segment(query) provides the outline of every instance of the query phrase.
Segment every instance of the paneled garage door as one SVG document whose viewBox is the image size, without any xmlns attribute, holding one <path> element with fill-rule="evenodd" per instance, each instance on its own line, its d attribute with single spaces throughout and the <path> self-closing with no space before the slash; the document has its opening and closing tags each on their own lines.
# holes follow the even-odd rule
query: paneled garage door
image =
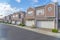
<svg viewBox="0 0 60 40">
<path fill-rule="evenodd" d="M 53 29 L 54 27 L 54 21 L 37 21 L 37 27 L 42 28 L 46 28 Z"/>
<path fill-rule="evenodd" d="M 34 20 L 28 20 L 30 21 L 26 21 L 25 25 L 26 23 L 26 26 L 30 26 L 34 25 Z"/>
<path fill-rule="evenodd" d="M 12 24 L 15 24 L 15 21 L 12 21 Z"/>
<path fill-rule="evenodd" d="M 18 26 L 21 22 L 20 21 L 16 21 L 16 23 Z"/>
</svg>

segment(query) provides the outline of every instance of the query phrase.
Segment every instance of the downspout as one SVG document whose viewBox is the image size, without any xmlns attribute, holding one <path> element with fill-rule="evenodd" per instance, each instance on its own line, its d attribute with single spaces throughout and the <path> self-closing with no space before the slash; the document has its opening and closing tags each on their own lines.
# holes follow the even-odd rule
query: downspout
<svg viewBox="0 0 60 40">
<path fill-rule="evenodd" d="M 37 21 L 36 18 L 36 7 L 35 10 L 35 19 L 34 17 L 35 21 L 34 24 L 35 22 L 35 27 L 37 27 L 36 22 Z"/>
<path fill-rule="evenodd" d="M 55 6 L 55 13 L 56 15 L 55 14 L 56 18 L 56 28 L 58 31 L 58 3 L 56 1 Z"/>
</svg>

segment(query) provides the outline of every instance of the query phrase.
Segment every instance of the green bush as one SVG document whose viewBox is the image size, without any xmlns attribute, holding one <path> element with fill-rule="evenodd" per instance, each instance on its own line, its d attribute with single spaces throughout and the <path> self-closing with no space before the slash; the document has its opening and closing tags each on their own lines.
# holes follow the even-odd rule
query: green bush
<svg viewBox="0 0 60 40">
<path fill-rule="evenodd" d="M 56 29 L 52 29 L 52 32 L 57 33 L 58 33 L 58 30 Z"/>
<path fill-rule="evenodd" d="M 8 23 L 11 24 L 13 23 Z"/>
<path fill-rule="evenodd" d="M 18 25 L 20 26 L 24 26 L 26 25 L 22 23 L 20 24 Z"/>
</svg>

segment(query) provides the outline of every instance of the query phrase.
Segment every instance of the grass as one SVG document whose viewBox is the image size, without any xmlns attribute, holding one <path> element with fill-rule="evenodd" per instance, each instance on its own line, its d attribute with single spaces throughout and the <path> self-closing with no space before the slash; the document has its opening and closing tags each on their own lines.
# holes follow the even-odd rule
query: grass
<svg viewBox="0 0 60 40">
<path fill-rule="evenodd" d="M 54 33 L 58 33 L 58 30 L 56 29 L 52 29 L 53 34 Z"/>
</svg>

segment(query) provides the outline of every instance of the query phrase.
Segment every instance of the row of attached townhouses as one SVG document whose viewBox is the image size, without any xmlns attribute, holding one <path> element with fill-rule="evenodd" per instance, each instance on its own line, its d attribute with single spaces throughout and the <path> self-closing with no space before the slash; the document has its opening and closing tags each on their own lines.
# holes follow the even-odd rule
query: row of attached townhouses
<svg viewBox="0 0 60 40">
<path fill-rule="evenodd" d="M 59 7 L 57 3 L 51 3 L 43 6 L 39 6 L 34 8 L 33 7 L 29 7 L 26 12 L 20 11 L 20 12 L 17 12 L 11 15 L 9 15 L 5 17 L 5 20 L 3 20 L 7 22 L 8 21 L 8 22 L 12 22 L 12 24 L 20 24 L 20 23 L 24 23 L 27 27 L 31 27 L 34 26 L 38 28 L 48 28 L 48 29 L 53 29 L 55 28 L 58 29 L 60 27 L 59 25 L 60 25 L 60 6 Z M 8 17 L 6 18 L 6 17 Z M 7 20 L 7 21 L 6 20 Z"/>
<path fill-rule="evenodd" d="M 17 24 L 17 25 L 21 23 L 24 23 L 25 22 L 24 19 L 26 13 L 23 11 L 19 11 L 21 12 L 17 12 L 13 14 L 11 14 L 9 15 L 4 17 L 4 22 L 12 23 L 13 24 Z"/>
</svg>

